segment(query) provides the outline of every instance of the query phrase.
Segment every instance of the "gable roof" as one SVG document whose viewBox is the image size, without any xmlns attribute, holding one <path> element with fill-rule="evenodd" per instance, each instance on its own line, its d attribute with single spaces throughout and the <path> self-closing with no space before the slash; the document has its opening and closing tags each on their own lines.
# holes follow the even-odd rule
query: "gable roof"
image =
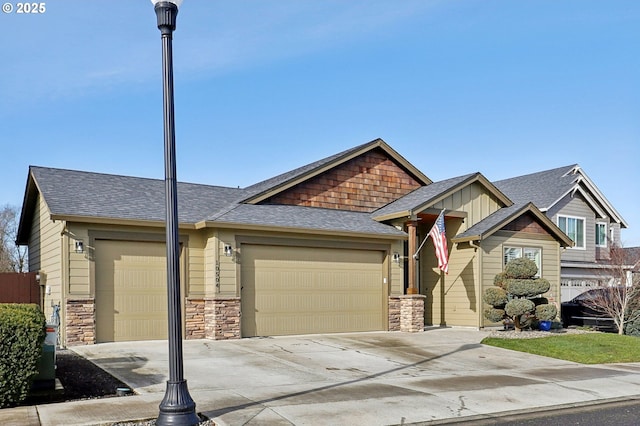
<svg viewBox="0 0 640 426">
<path fill-rule="evenodd" d="M 24 234 L 30 226 L 31 216 L 25 213 L 33 209 L 38 193 L 42 194 L 46 202 L 53 220 L 62 219 L 70 219 L 83 222 L 94 222 L 101 219 L 112 219 L 165 223 L 165 184 L 162 180 L 31 166 L 29 172 L 18 233 L 20 241 L 24 243 L 29 236 Z M 194 224 L 213 211 L 220 209 L 237 199 L 242 190 L 233 188 L 184 183 L 178 183 L 179 221 L 186 224 Z"/>
<path fill-rule="evenodd" d="M 523 204 L 515 204 L 500 209 L 474 225 L 462 233 L 455 236 L 452 241 L 457 243 L 462 242 L 482 240 L 490 236 L 517 218 L 527 213 L 532 214 L 536 219 L 554 238 L 558 240 L 563 247 L 569 247 L 573 246 L 572 240 L 564 233 L 542 212 L 532 203 L 530 202 Z"/>
<path fill-rule="evenodd" d="M 495 196 L 506 206 L 513 204 L 510 200 L 479 172 L 435 182 L 431 184 L 417 189 L 405 196 L 383 207 L 372 213 L 373 217 L 379 221 L 389 220 L 404 217 L 412 217 L 464 187 L 476 182 L 480 183 L 491 193 Z"/>
<path fill-rule="evenodd" d="M 432 182 L 430 179 L 382 140 L 380 138 L 306 165 L 266 180 L 255 184 L 246 188 L 246 198 L 241 201 L 251 204 L 256 204 L 266 199 L 274 196 L 296 185 L 374 149 L 380 149 L 417 180 L 421 185 L 427 185 Z"/>
<path fill-rule="evenodd" d="M 640 273 L 640 247 L 624 247 L 625 259 L 625 264 L 633 266 L 633 270 Z"/>
<path fill-rule="evenodd" d="M 52 220 L 69 220 L 79 222 L 142 222 L 163 227 L 165 219 L 165 180 L 31 166 L 29 170 L 17 240 L 21 246 L 28 243 L 35 205 L 39 192 L 45 200 Z M 375 222 L 369 214 L 336 210 L 291 206 L 268 206 L 250 205 L 239 203 L 248 196 L 245 189 L 186 183 L 178 183 L 178 210 L 180 226 L 201 227 L 210 224 L 231 224 L 265 228 L 274 227 L 309 231 L 342 233 L 355 235 L 372 234 L 382 237 L 404 238 L 407 234 L 391 226 Z"/>
<path fill-rule="evenodd" d="M 601 217 L 607 216 L 614 222 L 620 223 L 623 228 L 628 226 L 626 222 L 581 168 L 576 164 L 507 179 L 494 182 L 495 186 L 503 192 L 516 203 L 533 202 L 541 211 L 546 212 L 566 196 L 580 192 L 587 201 L 592 209 Z"/>
</svg>

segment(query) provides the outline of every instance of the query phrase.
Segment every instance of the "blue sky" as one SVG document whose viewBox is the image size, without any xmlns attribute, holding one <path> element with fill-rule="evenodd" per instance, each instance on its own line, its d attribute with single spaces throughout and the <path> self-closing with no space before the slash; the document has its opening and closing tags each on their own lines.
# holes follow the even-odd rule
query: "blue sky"
<svg viewBox="0 0 640 426">
<path fill-rule="evenodd" d="M 640 217 L 638 198 L 640 175 L 640 1 L 490 0 L 428 1 L 185 0 L 180 10 L 174 40 L 176 131 L 179 181 L 242 187 L 380 137 L 434 181 L 479 171 L 492 180 L 578 163 L 631 226 L 622 233 L 624 246 L 640 246 Z M 29 164 L 163 179 L 161 46 L 152 5 L 148 0 L 117 0 L 105 1 L 48 0 L 44 14 L 0 13 L 3 40 L 0 44 L 0 118 L 2 133 L 0 204 L 21 205 Z"/>
</svg>

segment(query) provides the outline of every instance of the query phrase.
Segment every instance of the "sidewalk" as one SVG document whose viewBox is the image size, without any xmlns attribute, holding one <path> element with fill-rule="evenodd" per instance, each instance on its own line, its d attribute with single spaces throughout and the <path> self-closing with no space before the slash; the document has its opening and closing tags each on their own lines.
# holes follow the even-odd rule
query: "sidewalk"
<svg viewBox="0 0 640 426">
<path fill-rule="evenodd" d="M 604 400 L 628 399 L 640 395 L 640 363 L 589 366 L 479 345 L 488 332 L 466 329 L 432 329 L 414 334 L 384 332 L 283 337 L 229 341 L 184 341 L 185 376 L 198 411 L 221 425 L 313 425 L 322 424 L 389 425 L 423 422 L 437 424 L 496 415 L 500 413 L 546 409 L 556 406 L 574 406 Z M 0 410 L 0 424 L 25 425 L 94 425 L 156 417 L 165 386 L 167 365 L 166 342 L 127 342 L 73 348 L 134 388 L 138 395 Z"/>
</svg>

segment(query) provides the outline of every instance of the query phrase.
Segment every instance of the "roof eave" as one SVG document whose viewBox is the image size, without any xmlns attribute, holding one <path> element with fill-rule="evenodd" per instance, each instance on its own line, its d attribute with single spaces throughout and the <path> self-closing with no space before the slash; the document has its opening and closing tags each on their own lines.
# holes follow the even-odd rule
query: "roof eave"
<svg viewBox="0 0 640 426">
<path fill-rule="evenodd" d="M 195 225 L 196 229 L 211 228 L 231 229 L 257 231 L 287 232 L 292 233 L 301 234 L 350 237 L 371 238 L 389 240 L 407 240 L 408 236 L 405 232 L 400 231 L 396 234 L 389 234 L 371 233 L 347 231 L 291 227 L 283 226 L 262 225 L 219 221 L 202 221 Z"/>
<path fill-rule="evenodd" d="M 60 214 L 59 214 L 50 214 L 50 220 L 63 220 L 67 222 L 86 223 L 119 225 L 136 226 L 165 227 L 166 223 L 164 220 L 155 220 L 133 219 L 106 217 Z M 179 222 L 179 228 L 184 229 L 197 229 L 195 223 L 191 223 Z"/>
</svg>

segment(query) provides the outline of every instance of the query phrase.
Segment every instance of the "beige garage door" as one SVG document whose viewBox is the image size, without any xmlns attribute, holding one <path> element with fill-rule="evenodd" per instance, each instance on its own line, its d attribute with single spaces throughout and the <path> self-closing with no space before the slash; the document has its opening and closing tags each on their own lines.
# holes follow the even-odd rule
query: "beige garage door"
<svg viewBox="0 0 640 426">
<path fill-rule="evenodd" d="M 112 241 L 95 241 L 96 312 L 96 341 L 103 342 L 162 339 L 167 337 L 166 255 L 164 243 Z"/>
<path fill-rule="evenodd" d="M 241 277 L 242 283 L 242 337 L 383 330 L 386 326 L 386 289 L 382 273 L 383 253 L 379 251 L 339 249 L 252 245 L 243 244 Z"/>
</svg>

